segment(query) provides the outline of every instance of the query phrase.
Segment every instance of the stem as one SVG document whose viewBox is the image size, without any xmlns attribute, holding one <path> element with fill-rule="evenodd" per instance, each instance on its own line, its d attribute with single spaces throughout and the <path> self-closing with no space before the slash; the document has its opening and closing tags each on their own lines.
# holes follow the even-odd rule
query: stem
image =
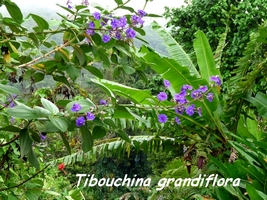
<svg viewBox="0 0 267 200">
<path fill-rule="evenodd" d="M 114 12 L 115 10 L 119 9 L 124 6 L 131 1 L 129 0 L 126 1 L 126 2 L 120 5 L 119 5 L 115 8 L 110 11 L 110 13 Z"/>
<path fill-rule="evenodd" d="M 74 36 L 74 38 L 70 40 L 64 44 L 58 47 L 57 47 L 49 52 L 39 57 L 34 59 L 29 62 L 18 66 L 18 68 L 22 68 L 27 67 L 32 64 L 42 59 L 42 58 L 46 58 L 47 57 L 51 54 L 57 51 L 58 51 L 63 48 L 69 45 L 75 38 Z"/>
<path fill-rule="evenodd" d="M 4 143 L 5 144 L 0 144 L 1 147 L 8 145 L 13 142 L 19 138 L 19 135 L 16 136 L 8 142 Z"/>
</svg>

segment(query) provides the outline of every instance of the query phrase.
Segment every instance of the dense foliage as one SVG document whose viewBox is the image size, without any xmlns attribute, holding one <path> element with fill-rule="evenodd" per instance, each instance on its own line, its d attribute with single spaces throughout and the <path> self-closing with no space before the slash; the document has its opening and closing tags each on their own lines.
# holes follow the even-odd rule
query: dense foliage
<svg viewBox="0 0 267 200">
<path fill-rule="evenodd" d="M 261 92 L 252 95 L 253 88 L 266 69 L 266 54 L 256 54 L 264 51 L 267 41 L 267 24 L 263 23 L 255 28 L 248 42 L 244 40 L 245 47 L 240 55 L 231 79 L 222 81 L 222 64 L 229 55 L 225 54 L 226 34 L 219 43 L 210 43 L 203 31 L 195 29 L 193 46 L 195 60 L 193 60 L 168 32 L 156 23 L 151 24 L 154 31 L 160 36 L 169 53 L 163 55 L 154 50 L 142 37 L 146 34 L 143 27 L 146 16 L 157 17 L 142 10 L 135 10 L 126 4 L 130 1 L 115 0 L 117 7 L 108 11 L 99 6 L 94 7 L 97 11 L 91 12 L 92 8 L 86 0 L 80 6 L 68 1 L 65 6 L 57 5 L 69 14 L 59 14 L 61 20 L 49 21 L 36 14 L 23 15 L 19 7 L 10 0 L 1 0 L 0 5 L 6 8 L 10 16 L 0 16 L 1 71 L 0 78 L 0 100 L 2 105 L 0 120 L 0 195 L 1 199 L 176 199 L 267 199 L 267 187 L 266 182 L 267 170 L 266 127 L 267 95 Z M 220 177 L 240 179 L 241 183 L 237 188 L 232 185 L 216 186 L 207 183 L 207 187 L 176 187 L 173 183 L 159 190 L 157 183 L 162 178 L 176 178 L 197 177 L 202 174 L 216 174 Z M 152 184 L 140 187 L 129 186 L 113 187 L 89 187 L 83 180 L 81 185 L 75 174 L 92 174 L 98 178 L 121 178 L 126 174 L 131 178 L 152 178 Z M 25 26 L 26 19 L 31 19 L 37 25 L 29 28 Z M 250 102 L 255 108 L 257 116 L 250 108 L 244 106 L 244 102 Z M 117 16 L 115 10 L 126 10 L 129 14 Z M 221 88 L 229 85 L 229 89 L 221 94 Z M 137 47 L 136 40 L 140 40 L 144 43 Z M 144 7 L 149 6 L 149 0 L 146 0 Z"/>
<path fill-rule="evenodd" d="M 194 38 L 194 33 L 199 29 L 203 31 L 207 36 L 214 53 L 221 40 L 225 40 L 222 53 L 221 55 L 218 51 L 215 55 L 215 59 L 221 56 L 221 65 L 219 65 L 224 80 L 226 80 L 233 76 L 233 71 L 236 67 L 237 61 L 241 58 L 246 46 L 250 39 L 250 34 L 256 31 L 258 27 L 267 18 L 267 3 L 263 0 L 257 0 L 253 1 L 247 0 L 240 1 L 232 0 L 214 0 L 210 1 L 202 0 L 194 0 L 186 6 L 183 6 L 179 8 L 171 8 L 173 9 L 166 8 L 164 16 L 168 19 L 168 27 L 171 27 L 171 34 L 183 47 L 186 52 L 191 53 L 193 52 L 193 47 L 192 42 Z M 257 84 L 254 85 L 253 92 L 266 91 L 267 83 L 265 78 L 266 74 L 262 72 L 257 79 Z M 259 49 L 259 58 L 266 51 L 266 47 Z M 225 84 L 224 89 L 225 91 L 227 89 Z"/>
</svg>

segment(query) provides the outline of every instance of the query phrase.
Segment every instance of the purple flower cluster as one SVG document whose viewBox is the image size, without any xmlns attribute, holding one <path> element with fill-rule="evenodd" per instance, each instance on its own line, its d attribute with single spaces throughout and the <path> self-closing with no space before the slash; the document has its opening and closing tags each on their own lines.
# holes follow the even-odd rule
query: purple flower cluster
<svg viewBox="0 0 267 200">
<path fill-rule="evenodd" d="M 189 105 L 190 101 L 203 101 L 203 98 L 205 98 L 210 102 L 212 102 L 214 95 L 213 93 L 209 92 L 208 86 L 205 85 L 198 88 L 194 90 L 192 86 L 187 84 L 182 86 L 180 92 L 176 94 L 174 94 L 175 107 L 174 108 L 175 112 L 179 115 L 183 115 L 185 112 L 188 116 L 192 116 L 196 113 L 200 116 L 202 116 L 202 108 L 200 107 L 196 107 L 195 104 L 190 103 Z M 219 76 L 212 76 L 211 75 L 210 80 L 216 84 L 211 84 L 212 88 L 214 86 L 221 86 L 221 80 Z M 161 101 L 167 100 L 168 96 L 165 92 L 160 92 L 157 96 L 158 100 Z M 161 123 L 166 123 L 168 119 L 168 117 L 164 114 L 159 114 L 158 117 L 158 121 Z M 163 83 L 166 88 L 170 87 L 170 83 L 168 80 L 164 80 Z M 178 117 L 175 117 L 175 122 L 178 124 L 182 123 Z M 190 100 L 186 97 L 191 97 L 191 100 Z"/>
<path fill-rule="evenodd" d="M 85 124 L 86 120 L 89 121 L 91 121 L 95 119 L 95 115 L 93 113 L 89 112 L 85 115 L 87 116 L 81 116 L 76 119 L 76 126 L 79 127 L 83 126 Z M 74 103 L 71 109 L 73 113 L 74 112 L 79 112 L 77 111 L 81 110 L 81 105 L 77 103 Z"/>
<path fill-rule="evenodd" d="M 138 10 L 137 14 L 133 15 L 130 19 L 128 24 L 127 19 L 125 16 L 118 18 L 110 16 L 112 15 L 106 16 L 108 15 L 101 16 L 101 13 L 97 12 L 92 13 L 93 18 L 88 23 L 88 27 L 86 31 L 86 34 L 91 36 L 95 34 L 95 21 L 100 21 L 100 25 L 99 29 L 101 34 L 102 34 L 102 41 L 105 43 L 109 42 L 112 38 L 114 38 L 118 40 L 131 39 L 135 38 L 136 36 L 136 32 L 134 29 L 134 27 L 142 26 L 144 23 L 143 17 L 146 15 L 146 12 L 142 10 Z"/>
</svg>

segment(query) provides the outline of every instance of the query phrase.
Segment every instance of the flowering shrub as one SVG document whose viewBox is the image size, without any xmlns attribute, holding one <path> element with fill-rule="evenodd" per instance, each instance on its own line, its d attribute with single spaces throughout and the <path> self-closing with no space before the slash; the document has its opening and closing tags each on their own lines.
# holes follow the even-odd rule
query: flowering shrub
<svg viewBox="0 0 267 200">
<path fill-rule="evenodd" d="M 184 114 L 184 112 L 189 116 L 193 116 L 196 112 L 200 116 L 202 116 L 202 108 L 200 107 L 196 108 L 196 107 L 193 103 L 193 102 L 198 101 L 203 101 L 204 96 L 209 102 L 212 102 L 214 95 L 210 91 L 212 87 L 219 86 L 221 86 L 221 81 L 219 76 L 211 76 L 209 80 L 215 83 L 210 84 L 211 88 L 208 90 L 208 86 L 199 86 L 199 88 L 195 90 L 194 91 L 192 86 L 187 84 L 182 86 L 179 94 L 174 94 L 173 100 L 175 103 L 175 112 L 180 115 Z M 167 100 L 168 98 L 167 94 L 164 92 L 160 92 L 157 96 L 158 100 L 161 101 Z M 168 118 L 165 114 L 159 114 L 158 117 L 158 121 L 161 123 L 166 123 Z M 164 84 L 166 88 L 170 87 L 171 85 L 169 81 L 168 80 L 164 80 Z M 176 115 L 175 120 L 178 125 L 182 122 L 180 120 Z M 191 99 L 187 99 L 187 97 L 191 97 Z M 191 91 L 191 96 L 190 93 L 190 92 L 187 91 Z"/>
</svg>

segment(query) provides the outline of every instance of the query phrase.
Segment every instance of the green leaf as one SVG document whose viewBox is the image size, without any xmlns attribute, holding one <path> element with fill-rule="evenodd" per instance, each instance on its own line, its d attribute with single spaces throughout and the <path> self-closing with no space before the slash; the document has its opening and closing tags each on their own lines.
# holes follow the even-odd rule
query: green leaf
<svg viewBox="0 0 267 200">
<path fill-rule="evenodd" d="M 33 108 L 36 112 L 39 117 L 49 117 L 47 116 L 52 114 L 51 113 L 50 111 L 45 109 L 45 108 L 37 106 L 33 106 L 35 107 Z"/>
<path fill-rule="evenodd" d="M 91 150 L 93 146 L 93 138 L 87 126 L 85 125 L 81 127 L 80 128 L 80 132 L 82 136 L 82 149 L 85 153 Z"/>
<path fill-rule="evenodd" d="M 93 139 L 99 139 L 103 138 L 106 134 L 107 133 L 106 129 L 101 126 L 95 126 L 93 129 L 92 133 Z"/>
<path fill-rule="evenodd" d="M 116 126 L 113 120 L 111 119 L 104 119 L 104 123 L 108 125 L 113 128 L 116 128 Z"/>
<path fill-rule="evenodd" d="M 34 152 L 32 147 L 30 145 L 30 147 L 27 158 L 28 158 L 29 161 L 32 165 L 33 166 L 37 169 L 40 169 L 40 166 L 37 158 L 35 152 Z"/>
<path fill-rule="evenodd" d="M 53 78 L 54 80 L 65 84 L 69 87 L 70 87 L 70 85 L 66 77 L 65 76 L 53 75 Z"/>
<path fill-rule="evenodd" d="M 9 126 L 6 126 L 2 128 L 0 128 L 0 130 L 4 131 L 13 132 L 19 132 L 22 130 L 19 128 L 11 125 L 7 125 Z"/>
<path fill-rule="evenodd" d="M 200 76 L 192 61 L 187 53 L 183 50 L 182 46 L 178 44 L 174 38 L 162 27 L 158 24 L 158 23 L 154 22 L 151 24 L 154 31 L 156 31 L 163 40 L 164 44 L 166 44 L 166 47 L 169 54 L 170 54 L 170 58 L 171 58 L 175 60 L 182 66 L 188 67 L 190 71 L 191 75 L 196 75 L 197 77 L 201 77 Z"/>
<path fill-rule="evenodd" d="M 79 46 L 75 45 L 72 46 L 74 50 L 74 55 L 76 55 L 79 61 L 79 64 L 82 65 L 84 64 L 85 60 L 85 55 L 81 48 Z"/>
<path fill-rule="evenodd" d="M 69 154 L 71 154 L 71 147 L 70 149 L 69 143 L 66 138 L 66 137 L 63 132 L 59 132 L 59 133 L 66 148 Z"/>
<path fill-rule="evenodd" d="M 126 108 L 121 106 L 117 106 L 114 112 L 113 117 L 114 118 L 118 118 L 131 119 L 131 120 L 135 119 L 132 115 Z"/>
<path fill-rule="evenodd" d="M 103 79 L 103 75 L 101 71 L 97 68 L 92 66 L 88 66 L 84 67 L 84 68 L 97 77 L 101 79 Z"/>
<path fill-rule="evenodd" d="M 135 73 L 135 69 L 127 65 L 123 65 L 123 69 L 124 71 L 127 75 L 131 75 L 131 74 Z"/>
<path fill-rule="evenodd" d="M 100 83 L 100 78 L 99 80 L 95 79 L 91 79 L 92 83 L 93 82 L 103 89 L 111 98 L 113 103 L 116 103 L 116 98 L 114 94 L 106 85 L 101 82 Z"/>
<path fill-rule="evenodd" d="M 39 31 L 42 32 L 44 30 L 49 29 L 49 25 L 47 21 L 41 17 L 37 15 L 33 14 L 30 14 L 34 21 L 37 23 Z"/>
<path fill-rule="evenodd" d="M 51 115 L 48 116 L 50 120 L 60 131 L 65 132 L 67 130 L 68 126 L 64 119 L 57 117 L 55 117 Z"/>
<path fill-rule="evenodd" d="M 22 129 L 19 133 L 19 140 L 20 148 L 21 158 L 22 158 L 28 153 L 31 148 L 32 150 L 32 143 L 33 141 L 29 134 L 28 130 L 26 129 Z"/>
<path fill-rule="evenodd" d="M 71 65 L 67 65 L 66 71 L 70 77 L 72 81 L 74 81 L 81 75 L 81 71 L 76 68 L 75 66 Z"/>
<path fill-rule="evenodd" d="M 131 55 L 126 49 L 121 46 L 117 45 L 115 45 L 115 48 L 124 54 L 130 57 L 131 57 Z"/>
<path fill-rule="evenodd" d="M 194 45 L 194 49 L 197 57 L 197 61 L 201 74 L 202 78 L 209 82 L 211 76 L 215 75 L 219 75 L 220 77 L 220 72 L 216 67 L 216 66 L 211 48 L 207 38 L 203 32 L 199 30 L 195 33 L 196 40 L 195 38 Z"/>
<path fill-rule="evenodd" d="M 251 200 L 264 200 L 258 193 L 258 191 L 250 184 L 246 184 L 246 189 Z M 265 197 L 267 197 L 266 194 Z"/>
<path fill-rule="evenodd" d="M 89 112 L 91 107 L 95 108 L 95 104 L 89 99 L 84 99 L 80 100 L 71 102 L 66 105 L 66 109 L 68 112 L 72 112 L 71 109 L 74 103 L 80 104 L 81 106 L 81 110 L 76 113 L 82 113 Z"/>
<path fill-rule="evenodd" d="M 20 93 L 20 91 L 15 87 L 10 86 L 6 85 L 0 84 L 0 90 L 1 90 L 7 93 L 13 95 L 11 94 L 15 94 L 19 95 Z"/>
<path fill-rule="evenodd" d="M 115 132 L 119 135 L 119 137 L 129 143 L 131 143 L 131 141 L 127 134 L 128 133 L 123 132 L 125 131 L 119 130 Z"/>
<path fill-rule="evenodd" d="M 28 38 L 30 38 L 36 47 L 39 48 L 39 44 L 40 46 L 39 41 L 35 33 L 31 32 L 32 33 L 28 33 Z"/>
<path fill-rule="evenodd" d="M 23 17 L 22 13 L 19 7 L 14 3 L 10 1 L 4 1 L 4 5 L 5 5 L 9 13 L 13 20 L 20 24 L 22 23 Z"/>
<path fill-rule="evenodd" d="M 14 117 L 20 118 L 23 119 L 37 119 L 38 117 L 37 112 L 33 109 L 25 105 L 21 104 L 22 105 L 18 105 L 12 108 L 8 108 L 7 111 L 8 114 Z"/>
<path fill-rule="evenodd" d="M 53 114 L 54 114 L 54 115 L 58 113 L 59 111 L 58 107 L 53 103 L 48 100 L 44 98 L 41 98 L 41 102 L 43 106 Z"/>
<path fill-rule="evenodd" d="M 102 85 L 106 87 L 104 88 L 108 88 L 108 91 L 112 92 L 112 93 L 114 96 L 113 92 L 115 93 L 131 100 L 135 103 L 141 104 L 152 105 L 156 102 L 158 102 L 157 98 L 153 97 L 149 91 L 147 90 L 142 90 L 134 88 L 129 87 L 121 84 L 103 79 L 99 80 L 93 79 L 92 81 L 98 84 L 98 85 Z M 166 104 L 170 105 L 170 103 L 166 102 Z M 153 102 L 155 102 L 154 103 L 150 103 Z"/>
<path fill-rule="evenodd" d="M 59 5 L 61 4 L 55 4 L 58 6 L 69 12 L 73 15 L 75 15 L 75 12 L 72 10 L 66 7 Z"/>
<path fill-rule="evenodd" d="M 46 74 L 38 72 L 36 74 L 35 72 L 33 79 L 35 84 L 36 83 L 42 81 L 44 79 L 45 75 Z"/>
<path fill-rule="evenodd" d="M 136 12 L 135 11 L 133 8 L 126 6 L 122 6 L 119 8 L 124 9 L 130 11 L 132 13 Z"/>
<path fill-rule="evenodd" d="M 118 6 L 123 4 L 123 1 L 121 0 L 115 0 L 115 2 L 116 2 Z"/>
<path fill-rule="evenodd" d="M 263 117 L 267 118 L 267 95 L 262 93 L 263 92 L 258 92 L 255 97 L 256 98 L 249 96 L 248 95 L 245 99 L 250 102 L 255 106 L 257 107 L 259 114 Z"/>
<path fill-rule="evenodd" d="M 100 59 L 103 63 L 103 66 L 106 67 L 110 67 L 110 61 L 107 55 L 101 51 L 99 51 L 101 50 L 97 51 L 97 53 Z"/>
</svg>

